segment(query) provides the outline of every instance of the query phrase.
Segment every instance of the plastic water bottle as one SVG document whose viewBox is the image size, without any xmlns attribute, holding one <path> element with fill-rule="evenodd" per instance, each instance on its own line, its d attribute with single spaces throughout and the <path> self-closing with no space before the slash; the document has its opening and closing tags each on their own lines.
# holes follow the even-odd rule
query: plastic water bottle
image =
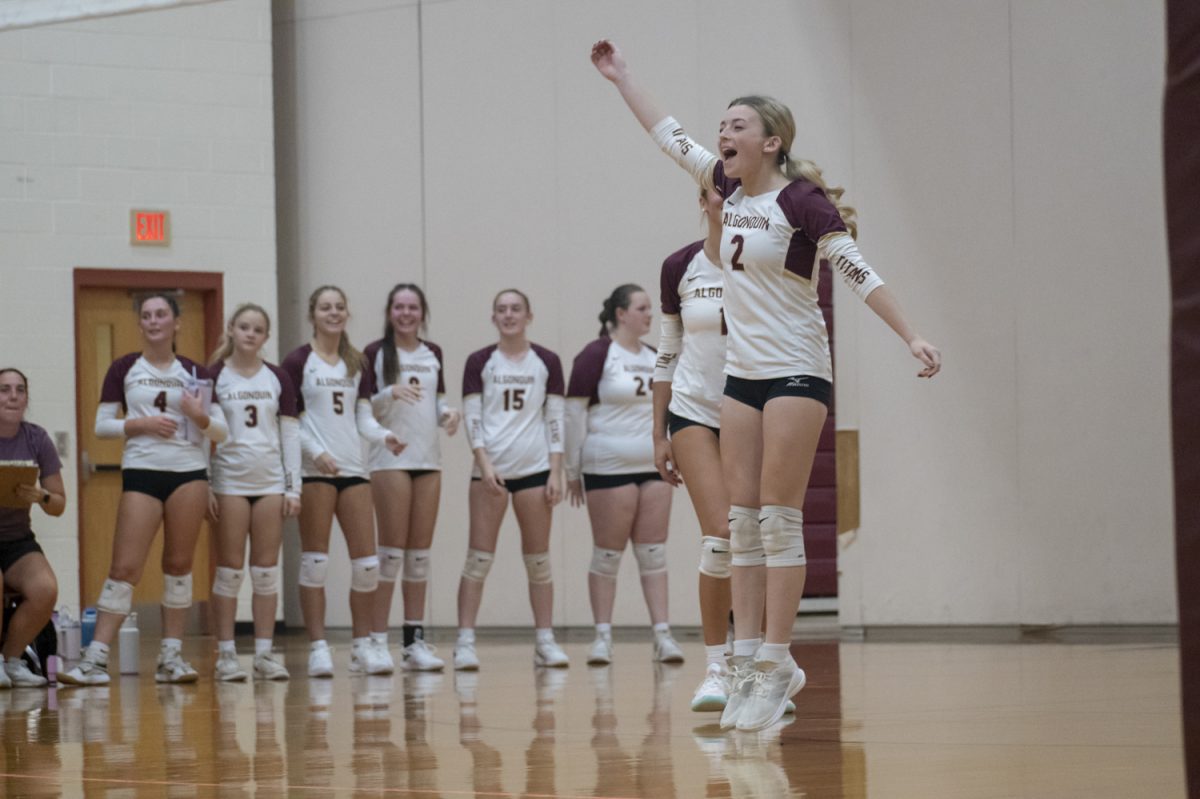
<svg viewBox="0 0 1200 799">
<path fill-rule="evenodd" d="M 81 629 L 80 622 L 73 617 L 68 608 L 64 605 L 59 611 L 57 620 L 59 640 L 59 653 L 64 661 L 77 661 L 81 655 Z"/>
<path fill-rule="evenodd" d="M 118 632 L 119 659 L 119 674 L 137 674 L 139 670 L 140 635 L 137 626 L 137 613 L 129 613 Z"/>
<path fill-rule="evenodd" d="M 91 642 L 93 638 L 97 617 L 97 610 L 93 607 L 88 607 L 83 610 L 81 624 L 81 647 L 86 648 Z"/>
</svg>

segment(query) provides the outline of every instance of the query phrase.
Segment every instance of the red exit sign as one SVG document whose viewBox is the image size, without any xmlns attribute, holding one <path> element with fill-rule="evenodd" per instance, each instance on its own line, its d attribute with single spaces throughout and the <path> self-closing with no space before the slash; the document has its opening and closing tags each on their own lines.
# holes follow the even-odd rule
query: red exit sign
<svg viewBox="0 0 1200 799">
<path fill-rule="evenodd" d="M 132 210 L 130 220 L 131 225 L 130 238 L 131 245 L 138 246 L 146 245 L 155 246 L 168 246 L 170 241 L 169 211 L 141 210 Z"/>
</svg>

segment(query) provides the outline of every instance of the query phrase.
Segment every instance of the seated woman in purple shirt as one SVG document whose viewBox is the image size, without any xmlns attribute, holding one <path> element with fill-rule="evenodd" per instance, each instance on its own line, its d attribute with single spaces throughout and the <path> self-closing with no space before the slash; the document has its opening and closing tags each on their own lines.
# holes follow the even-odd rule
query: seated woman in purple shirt
<svg viewBox="0 0 1200 799">
<path fill-rule="evenodd" d="M 49 620 L 57 598 L 56 578 L 31 529 L 31 507 L 36 504 L 49 515 L 60 516 L 65 510 L 66 498 L 59 457 L 46 431 L 40 426 L 23 421 L 28 402 L 28 381 L 24 374 L 13 368 L 2 368 L 0 372 L 0 461 L 32 461 L 39 467 L 38 485 L 17 485 L 11 496 L 0 498 L 0 589 L 19 594 L 22 600 L 11 619 L 2 651 L 4 663 L 0 673 L 0 688 L 45 686 L 47 679 L 31 672 L 20 655 Z"/>
</svg>

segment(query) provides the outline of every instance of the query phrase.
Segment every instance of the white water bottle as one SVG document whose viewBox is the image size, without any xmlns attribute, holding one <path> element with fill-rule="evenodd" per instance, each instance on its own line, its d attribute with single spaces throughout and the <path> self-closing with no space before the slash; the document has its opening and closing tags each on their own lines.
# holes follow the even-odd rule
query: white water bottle
<svg viewBox="0 0 1200 799">
<path fill-rule="evenodd" d="M 139 668 L 140 635 L 137 626 L 137 612 L 128 614 L 119 630 L 118 636 L 119 656 L 119 674 L 138 674 Z"/>
</svg>

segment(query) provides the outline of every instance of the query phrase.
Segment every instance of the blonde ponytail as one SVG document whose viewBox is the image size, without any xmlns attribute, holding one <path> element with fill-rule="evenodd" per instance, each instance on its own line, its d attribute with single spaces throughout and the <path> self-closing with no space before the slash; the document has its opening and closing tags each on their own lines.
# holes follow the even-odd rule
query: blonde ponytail
<svg viewBox="0 0 1200 799">
<path fill-rule="evenodd" d="M 802 179 L 817 185 L 836 208 L 852 238 L 857 238 L 857 228 L 856 209 L 841 200 L 845 189 L 835 186 L 828 186 L 825 181 L 821 169 L 813 162 L 806 159 L 793 159 L 784 152 L 782 166 L 783 174 L 790 180 Z"/>
</svg>

